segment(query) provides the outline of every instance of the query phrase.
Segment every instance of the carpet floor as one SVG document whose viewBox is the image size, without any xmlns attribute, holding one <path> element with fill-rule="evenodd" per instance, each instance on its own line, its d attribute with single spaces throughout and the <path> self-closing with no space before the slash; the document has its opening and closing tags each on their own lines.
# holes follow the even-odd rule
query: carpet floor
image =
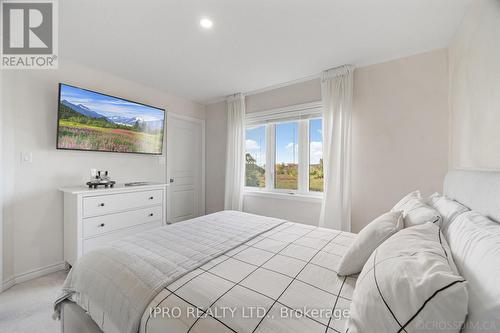
<svg viewBox="0 0 500 333">
<path fill-rule="evenodd" d="M 0 332 L 19 333 L 55 333 L 60 332 L 60 322 L 52 320 L 52 315 L 53 303 L 67 275 L 67 271 L 60 271 L 16 285 L 0 294 Z"/>
</svg>

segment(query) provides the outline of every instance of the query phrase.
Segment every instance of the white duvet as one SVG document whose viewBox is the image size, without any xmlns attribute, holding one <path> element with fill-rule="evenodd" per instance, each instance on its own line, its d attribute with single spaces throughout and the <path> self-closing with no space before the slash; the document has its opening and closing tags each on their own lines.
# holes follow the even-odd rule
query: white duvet
<svg viewBox="0 0 500 333">
<path fill-rule="evenodd" d="M 141 317 L 148 305 L 163 288 L 175 280 L 211 260 L 249 240 L 285 222 L 286 221 L 233 211 L 224 211 L 173 225 L 151 230 L 113 243 L 108 247 L 95 250 L 85 255 L 75 264 L 63 286 L 62 294 L 55 303 L 55 313 L 58 317 L 60 303 L 66 299 L 70 299 L 86 310 L 102 330 L 106 332 L 134 333 L 138 331 Z"/>
</svg>

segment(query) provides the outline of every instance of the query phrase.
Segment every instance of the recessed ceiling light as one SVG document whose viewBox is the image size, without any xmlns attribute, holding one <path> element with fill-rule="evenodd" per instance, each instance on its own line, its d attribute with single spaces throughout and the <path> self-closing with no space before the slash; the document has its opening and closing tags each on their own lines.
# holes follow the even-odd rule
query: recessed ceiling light
<svg viewBox="0 0 500 333">
<path fill-rule="evenodd" d="M 209 29 L 213 27 L 213 23 L 210 19 L 206 18 L 204 18 L 200 20 L 200 26 L 205 29 Z"/>
</svg>

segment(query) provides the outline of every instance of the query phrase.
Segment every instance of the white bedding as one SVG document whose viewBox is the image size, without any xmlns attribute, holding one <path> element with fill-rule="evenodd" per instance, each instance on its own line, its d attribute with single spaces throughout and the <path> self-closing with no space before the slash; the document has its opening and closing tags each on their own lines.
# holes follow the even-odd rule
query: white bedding
<svg viewBox="0 0 500 333">
<path fill-rule="evenodd" d="M 448 244 L 441 233 L 438 225 L 430 222 L 401 230 L 383 243 L 374 251 L 361 272 L 354 292 L 348 329 L 349 333 L 383 332 L 432 333 L 458 333 L 466 317 L 468 296 L 464 278 L 458 274 Z"/>
<path fill-rule="evenodd" d="M 107 247 L 90 252 L 84 256 L 74 265 L 64 285 L 61 297 L 56 301 L 55 310 L 58 315 L 60 303 L 66 299 L 71 299 L 85 310 L 104 332 L 136 333 L 139 328 L 141 316 L 151 300 L 166 286 L 180 277 L 209 261 L 253 238 L 286 222 L 281 220 L 233 211 L 224 211 L 180 223 L 151 230 L 113 243 Z"/>
<path fill-rule="evenodd" d="M 355 277 L 338 277 L 336 273 L 337 266 L 348 247 L 355 239 L 355 234 L 320 228 L 287 222 L 249 241 L 226 254 L 214 259 L 164 288 L 149 305 L 142 318 L 140 328 L 140 333 L 210 333 L 241 332 L 326 333 L 343 332 L 356 280 Z"/>
<path fill-rule="evenodd" d="M 449 226 L 445 231 L 445 235 L 450 245 L 457 267 L 468 283 L 469 297 L 469 316 L 462 333 L 495 332 L 500 332 L 500 289 L 499 285 L 500 277 L 500 225 L 474 211 L 470 211 L 459 215 Z"/>
</svg>

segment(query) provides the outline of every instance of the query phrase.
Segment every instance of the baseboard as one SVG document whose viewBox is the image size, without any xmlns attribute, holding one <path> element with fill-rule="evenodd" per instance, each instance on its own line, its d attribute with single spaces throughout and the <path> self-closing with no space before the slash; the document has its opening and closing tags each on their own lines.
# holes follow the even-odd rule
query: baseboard
<svg viewBox="0 0 500 333">
<path fill-rule="evenodd" d="M 62 270 L 66 269 L 66 263 L 64 262 L 54 264 L 50 265 L 22 273 L 10 278 L 3 282 L 2 286 L 1 291 L 4 291 L 8 289 L 17 284 L 25 282 L 45 275 Z"/>
<path fill-rule="evenodd" d="M 10 288 L 15 285 L 14 279 L 13 277 L 11 278 L 7 279 L 9 280 L 4 281 L 0 292 L 2 292 Z"/>
</svg>

